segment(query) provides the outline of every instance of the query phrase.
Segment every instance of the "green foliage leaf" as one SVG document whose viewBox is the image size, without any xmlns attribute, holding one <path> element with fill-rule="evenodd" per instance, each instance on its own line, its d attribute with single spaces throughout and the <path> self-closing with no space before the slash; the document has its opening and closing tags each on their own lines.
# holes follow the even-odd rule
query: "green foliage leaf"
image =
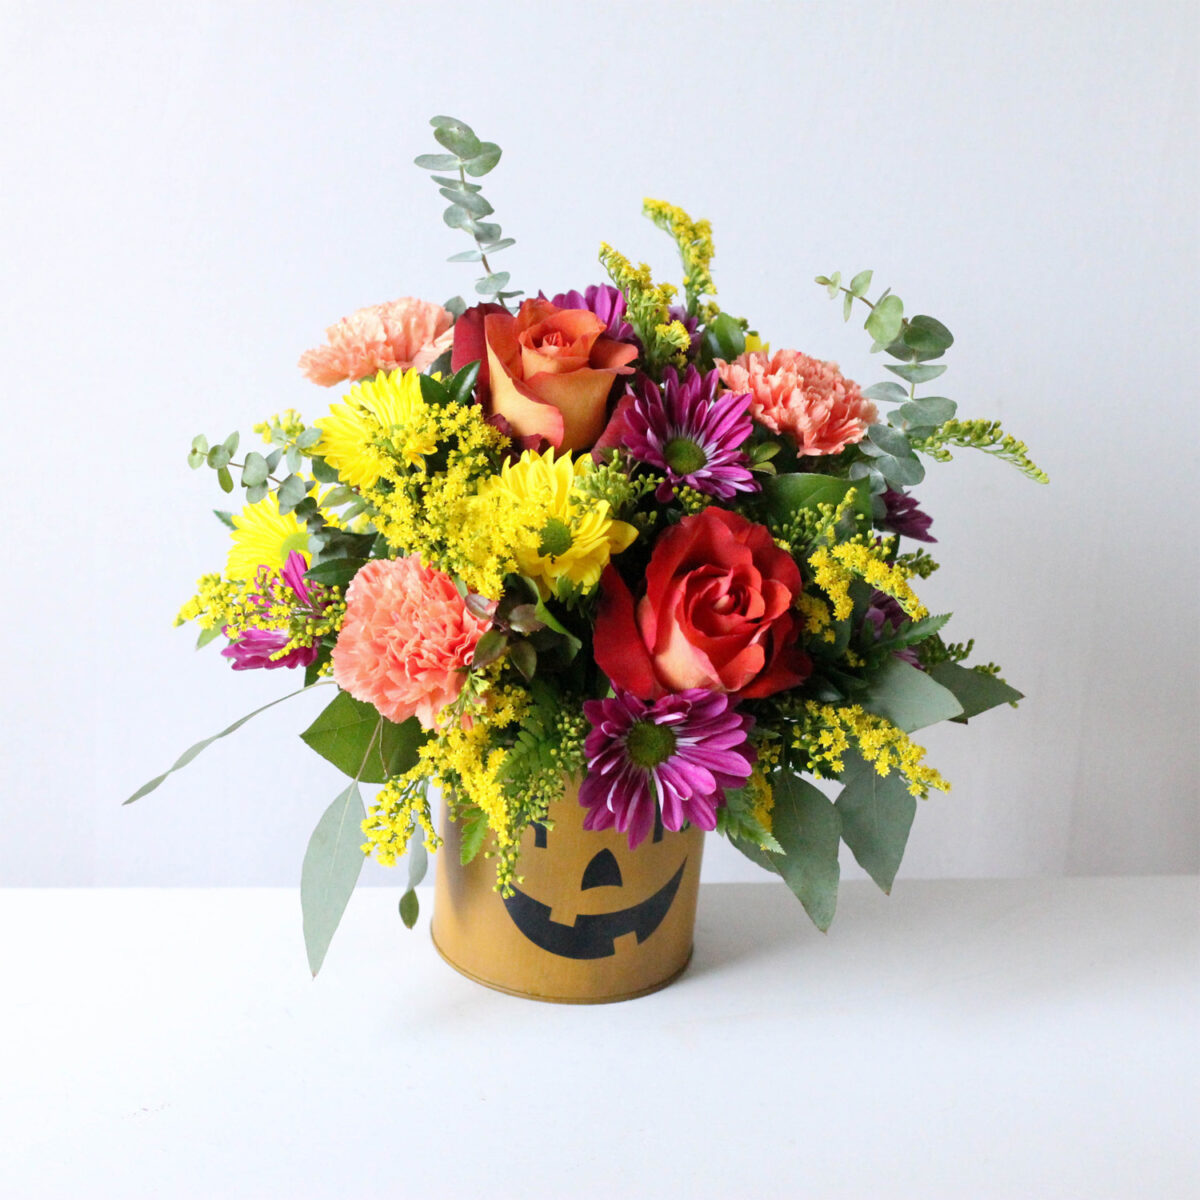
<svg viewBox="0 0 1200 1200">
<path fill-rule="evenodd" d="M 907 363 L 896 364 L 886 363 L 885 368 L 912 384 L 917 385 L 927 382 L 942 375 L 947 369 L 946 364 L 929 364 Z"/>
<path fill-rule="evenodd" d="M 200 650 L 221 636 L 223 631 L 219 625 L 215 627 L 201 630 L 197 638 L 195 649 Z"/>
<path fill-rule="evenodd" d="M 188 465 L 193 469 L 197 469 L 205 465 L 206 459 L 206 453 L 195 448 L 188 451 L 187 460 Z"/>
<path fill-rule="evenodd" d="M 269 490 L 269 486 L 266 482 L 247 487 L 246 496 L 247 503 L 252 504 L 256 503 L 264 499 Z"/>
<path fill-rule="evenodd" d="M 845 768 L 841 777 L 845 785 L 835 804 L 841 823 L 841 835 L 862 867 L 885 893 L 889 893 L 903 856 L 916 809 L 916 798 L 910 794 L 904 777 L 894 769 L 884 778 L 856 752 L 849 751 L 844 756 Z"/>
<path fill-rule="evenodd" d="M 876 652 L 884 650 L 893 651 L 919 642 L 931 636 L 939 630 L 949 621 L 951 614 L 942 614 L 928 617 L 918 621 L 905 621 L 891 633 L 877 641 L 871 649 Z"/>
<path fill-rule="evenodd" d="M 222 490 L 227 494 L 231 493 L 234 489 L 234 482 L 231 474 L 227 466 L 221 466 L 217 472 L 218 483 Z"/>
<path fill-rule="evenodd" d="M 402 894 L 398 908 L 401 919 L 406 928 L 410 929 L 414 927 L 419 916 L 419 901 L 416 891 L 410 888 Z"/>
<path fill-rule="evenodd" d="M 484 253 L 491 254 L 497 253 L 510 247 L 515 244 L 515 239 L 511 238 L 505 238 L 483 245 L 481 248 Z"/>
<path fill-rule="evenodd" d="M 278 488 L 277 497 L 281 514 L 291 513 L 306 496 L 309 484 L 304 478 L 297 474 L 291 474 L 285 478 Z"/>
<path fill-rule="evenodd" d="M 266 459 L 256 451 L 250 451 L 246 456 L 242 472 L 242 485 L 248 487 L 258 485 L 266 482 L 270 474 Z"/>
<path fill-rule="evenodd" d="M 336 483 L 340 481 L 337 472 L 324 458 L 315 457 L 310 460 L 310 470 L 317 481 L 324 483 Z"/>
<path fill-rule="evenodd" d="M 503 654 L 507 646 L 507 636 L 502 632 L 494 628 L 484 633 L 476 644 L 471 666 L 478 669 L 491 664 Z"/>
<path fill-rule="evenodd" d="M 843 298 L 843 318 L 847 323 L 852 315 L 855 296 L 847 291 Z"/>
<path fill-rule="evenodd" d="M 715 358 L 732 361 L 745 351 L 745 335 L 739 322 L 734 318 L 725 313 L 720 313 L 708 325 L 705 332 L 707 340 Z"/>
<path fill-rule="evenodd" d="M 873 277 L 873 270 L 864 270 L 853 277 L 850 282 L 849 289 L 853 297 L 860 298 L 865 296 Z"/>
<path fill-rule="evenodd" d="M 801 902 L 814 924 L 823 931 L 827 930 L 833 919 L 840 876 L 838 853 L 841 834 L 840 819 L 834 805 L 815 786 L 798 776 L 782 773 L 773 777 L 774 803 L 772 814 L 772 832 L 785 853 L 762 852 Z"/>
<path fill-rule="evenodd" d="M 197 743 L 186 750 L 168 770 L 143 785 L 123 803 L 130 804 L 150 793 L 162 784 L 169 775 L 185 767 L 212 743 L 233 733 L 254 717 L 284 701 L 322 684 L 310 684 L 263 706 L 240 718 L 218 733 Z"/>
<path fill-rule="evenodd" d="M 224 525 L 231 529 L 236 529 L 233 519 L 233 515 L 230 511 L 213 509 L 213 513 Z"/>
<path fill-rule="evenodd" d="M 946 397 L 924 397 L 919 399 L 905 402 L 894 415 L 900 418 L 909 427 L 915 429 L 935 428 L 954 417 L 957 410 L 956 402 Z"/>
<path fill-rule="evenodd" d="M 486 817 L 481 810 L 475 809 L 468 815 L 464 815 L 460 820 L 460 863 L 467 866 L 480 852 L 486 840 L 489 827 Z"/>
<path fill-rule="evenodd" d="M 443 188 L 438 190 L 443 197 L 462 208 L 475 217 L 483 217 L 493 213 L 494 209 L 486 199 L 476 191 L 469 191 L 458 188 Z"/>
<path fill-rule="evenodd" d="M 345 557 L 326 560 L 310 568 L 305 574 L 305 579 L 328 586 L 346 587 L 368 560 L 356 557 Z"/>
<path fill-rule="evenodd" d="M 465 365 L 447 381 L 447 388 L 451 401 L 457 404 L 462 405 L 470 403 L 474 392 L 481 364 L 477 361 Z"/>
<path fill-rule="evenodd" d="M 858 700 L 866 711 L 887 718 L 907 734 L 959 715 L 964 709 L 952 692 L 925 672 L 894 656 L 870 682 Z"/>
<path fill-rule="evenodd" d="M 476 293 L 486 296 L 493 296 L 505 290 L 510 278 L 510 273 L 506 271 L 494 273 L 478 281 L 475 286 Z"/>
<path fill-rule="evenodd" d="M 482 151 L 481 143 L 470 128 L 461 122 L 449 121 L 435 128 L 434 136 L 437 141 L 460 159 L 467 160 L 472 158 Z"/>
<path fill-rule="evenodd" d="M 866 319 L 864 327 L 878 343 L 886 345 L 894 340 L 899 334 L 902 327 L 903 313 L 903 304 L 899 297 L 886 293 L 876 304 Z"/>
<path fill-rule="evenodd" d="M 768 515 L 778 524 L 785 524 L 801 509 L 813 509 L 822 504 L 839 504 L 851 487 L 855 487 L 856 495 L 854 505 L 855 511 L 868 523 L 871 519 L 871 509 L 868 489 L 861 484 L 824 475 L 805 473 L 791 473 L 767 477 L 762 482 L 762 496 Z"/>
<path fill-rule="evenodd" d="M 908 391 L 902 385 L 888 381 L 875 384 L 863 391 L 864 398 L 885 403 L 901 404 L 907 401 L 909 397 Z"/>
<path fill-rule="evenodd" d="M 903 332 L 902 339 L 905 345 L 922 356 L 937 357 L 944 353 L 954 342 L 953 334 L 942 323 L 927 315 L 915 315 L 908 323 Z"/>
<path fill-rule="evenodd" d="M 300 449 L 308 449 L 320 441 L 323 435 L 322 431 L 319 427 L 313 426 L 301 432 L 295 439 L 295 445 Z"/>
<path fill-rule="evenodd" d="M 347 775 L 366 783 L 383 783 L 387 777 L 404 773 L 415 765 L 419 748 L 426 736 L 414 716 L 400 725 L 386 720 L 372 705 L 356 700 L 347 693 L 340 692 L 301 736 L 307 745 Z"/>
<path fill-rule="evenodd" d="M 881 451 L 897 458 L 904 458 L 913 457 L 913 453 L 907 438 L 903 432 L 886 425 L 877 425 L 869 426 L 867 435 L 870 442 Z"/>
<path fill-rule="evenodd" d="M 899 458 L 889 454 L 884 454 L 875 458 L 875 467 L 884 480 L 893 487 L 910 487 L 920 483 L 925 478 L 925 467 L 916 457 L 907 457 Z"/>
<path fill-rule="evenodd" d="M 537 651 L 529 641 L 513 641 L 509 647 L 509 656 L 510 660 L 523 677 L 528 681 L 533 679 L 537 668 Z"/>
<path fill-rule="evenodd" d="M 491 171 L 498 163 L 502 155 L 501 147 L 492 142 L 481 142 L 479 151 L 465 165 L 465 172 L 473 177 L 482 177 Z"/>
<path fill-rule="evenodd" d="M 967 719 L 1002 704 L 1016 702 L 1023 698 L 1023 694 L 994 676 L 949 662 L 944 662 L 931 668 L 929 674 L 937 683 L 952 692 L 961 707 L 961 713 L 952 719 L 965 723 Z"/>
<path fill-rule="evenodd" d="M 479 249 L 474 249 L 460 252 L 448 257 L 446 261 L 451 263 L 474 262 L 480 262 L 484 254 Z"/>
<path fill-rule="evenodd" d="M 316 977 L 356 884 L 364 861 L 361 825 L 366 813 L 357 784 L 352 782 L 330 805 L 320 819 L 311 837 L 304 857 L 301 875 L 301 900 L 305 944 L 310 970 Z"/>
<path fill-rule="evenodd" d="M 240 439 L 239 433 L 235 431 L 226 438 L 223 443 L 223 447 L 230 458 L 236 452 Z"/>
<path fill-rule="evenodd" d="M 433 171 L 456 170 L 460 165 L 460 160 L 457 155 L 449 154 L 426 154 L 415 157 L 414 164 L 421 169 Z"/>
</svg>

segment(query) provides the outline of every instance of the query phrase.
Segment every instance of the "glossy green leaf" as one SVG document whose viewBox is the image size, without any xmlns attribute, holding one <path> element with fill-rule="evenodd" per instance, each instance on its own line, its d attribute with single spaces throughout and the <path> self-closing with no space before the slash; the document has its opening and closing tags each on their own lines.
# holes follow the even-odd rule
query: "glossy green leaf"
<svg viewBox="0 0 1200 1200">
<path fill-rule="evenodd" d="M 254 717 L 280 703 L 316 686 L 326 686 L 325 680 L 320 683 L 308 685 L 263 706 L 240 718 L 218 733 L 197 743 L 186 750 L 168 770 L 143 785 L 123 803 L 130 804 L 158 788 L 169 775 L 185 767 L 212 743 L 233 733 Z"/>
<path fill-rule="evenodd" d="M 357 783 L 351 783 L 326 809 L 311 836 L 303 861 L 300 887 L 304 937 L 309 966 L 314 977 L 318 973 L 360 874 L 365 857 L 361 849 L 363 837 L 361 826 L 366 814 Z"/>
<path fill-rule="evenodd" d="M 785 852 L 781 855 L 765 851 L 784 881 L 801 902 L 814 924 L 823 931 L 828 929 L 834 916 L 840 875 L 838 852 L 841 835 L 840 818 L 832 802 L 812 784 L 798 776 L 784 774 L 773 777 L 774 803 L 772 811 L 772 833 Z"/>
<path fill-rule="evenodd" d="M 953 718 L 961 722 L 999 705 L 1016 702 L 1023 698 L 1023 694 L 996 677 L 946 661 L 931 668 L 929 674 L 939 684 L 953 693 L 961 707 L 961 714 Z"/>
<path fill-rule="evenodd" d="M 762 481 L 762 496 L 768 515 L 778 524 L 786 524 L 800 509 L 813 509 L 822 504 L 839 504 L 852 486 L 855 490 L 854 509 L 862 519 L 869 521 L 871 514 L 868 490 L 852 481 L 812 473 L 789 473 L 766 478 Z"/>
<path fill-rule="evenodd" d="M 497 660 L 504 652 L 507 646 L 507 639 L 505 634 L 498 630 L 492 629 L 487 631 L 481 636 L 476 644 L 471 664 L 473 668 L 479 669 L 488 665 Z"/>
<path fill-rule="evenodd" d="M 889 893 L 903 857 L 916 809 L 916 798 L 910 794 L 904 776 L 895 768 L 884 778 L 854 750 L 844 754 L 845 769 L 841 776 L 844 787 L 835 803 L 841 824 L 841 835 L 860 865 L 885 893 Z"/>
<path fill-rule="evenodd" d="M 410 888 L 403 893 L 400 899 L 398 909 L 402 921 L 406 928 L 413 929 L 419 916 L 420 905 L 416 891 Z"/>
<path fill-rule="evenodd" d="M 401 774 L 415 765 L 419 748 L 426 737 L 415 717 L 398 724 L 385 720 L 372 705 L 356 700 L 347 693 L 341 691 L 301 736 L 307 745 L 347 775 L 366 783 L 383 783 L 388 776 Z"/>
<path fill-rule="evenodd" d="M 719 313 L 707 327 L 705 333 L 714 357 L 729 361 L 736 359 L 745 350 L 745 335 L 739 322 L 734 318 L 725 313 Z"/>
<path fill-rule="evenodd" d="M 964 709 L 952 692 L 925 672 L 894 656 L 870 682 L 858 701 L 866 711 L 888 719 L 905 732 L 909 733 L 960 715 Z"/>
<path fill-rule="evenodd" d="M 480 362 L 476 361 L 467 364 L 454 374 L 447 382 L 447 388 L 451 402 L 461 405 L 470 403 L 473 396 L 480 368 Z"/>
<path fill-rule="evenodd" d="M 356 557 L 345 557 L 326 560 L 310 568 L 305 574 L 305 579 L 328 586 L 336 586 L 345 588 L 358 572 L 370 560 Z"/>
</svg>

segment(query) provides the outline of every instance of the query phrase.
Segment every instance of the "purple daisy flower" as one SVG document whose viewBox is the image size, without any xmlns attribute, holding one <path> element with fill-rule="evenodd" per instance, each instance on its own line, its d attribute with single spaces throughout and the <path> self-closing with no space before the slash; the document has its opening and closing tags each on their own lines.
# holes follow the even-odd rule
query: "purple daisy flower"
<svg viewBox="0 0 1200 1200">
<path fill-rule="evenodd" d="M 886 512 L 880 525 L 891 532 L 919 541 L 933 543 L 938 540 L 928 533 L 932 519 L 920 509 L 915 498 L 905 492 L 887 489 L 881 494 Z"/>
<path fill-rule="evenodd" d="M 251 629 L 244 632 L 221 651 L 222 656 L 231 658 L 233 670 L 289 668 L 309 665 L 319 656 L 320 646 L 297 647 L 280 658 L 271 657 L 288 644 L 291 635 L 281 630 Z M 316 584 L 311 587 L 304 576 L 308 568 L 305 557 L 293 549 L 281 573 L 283 582 L 294 595 L 294 599 L 288 596 L 269 568 L 260 568 L 257 580 L 260 589 L 255 601 L 259 608 L 265 609 L 281 603 L 293 606 L 297 599 L 303 612 L 318 615 L 326 608 L 325 589 Z"/>
<path fill-rule="evenodd" d="M 728 695 L 701 689 L 688 689 L 647 703 L 620 689 L 612 699 L 585 701 L 584 712 L 593 727 L 585 742 L 588 770 L 579 790 L 579 802 L 589 810 L 584 819 L 584 829 L 613 828 L 628 835 L 630 847 L 636 847 L 654 827 L 660 810 L 664 828 L 677 832 L 687 820 L 705 831 L 715 829 L 717 809 L 725 803 L 725 789 L 741 787 L 750 775 L 756 755 L 747 738 L 755 719 L 739 713 Z"/>
<path fill-rule="evenodd" d="M 909 619 L 897 601 L 885 593 L 875 590 L 872 594 L 868 607 L 864 615 L 864 631 L 868 624 L 872 627 L 876 641 L 891 635 Z M 894 656 L 916 667 L 920 667 L 920 659 L 915 649 L 911 646 L 898 648 L 893 652 Z"/>
<path fill-rule="evenodd" d="M 584 293 L 574 290 L 553 296 L 550 302 L 561 309 L 582 310 L 591 312 L 607 325 L 607 335 L 615 340 L 637 345 L 641 345 L 631 325 L 623 319 L 626 308 L 625 296 L 616 288 L 607 284 L 589 286 Z"/>
<path fill-rule="evenodd" d="M 638 460 L 666 472 L 666 477 L 656 493 L 660 502 L 670 501 L 673 485 L 681 484 L 726 501 L 739 492 L 756 492 L 760 486 L 749 469 L 749 458 L 740 448 L 752 434 L 751 394 L 728 393 L 717 398 L 719 379 L 716 369 L 703 376 L 691 365 L 681 380 L 674 372 L 667 375 L 664 392 L 648 378 L 641 381 L 641 391 L 632 393 L 632 402 L 623 411 L 622 445 Z"/>
</svg>

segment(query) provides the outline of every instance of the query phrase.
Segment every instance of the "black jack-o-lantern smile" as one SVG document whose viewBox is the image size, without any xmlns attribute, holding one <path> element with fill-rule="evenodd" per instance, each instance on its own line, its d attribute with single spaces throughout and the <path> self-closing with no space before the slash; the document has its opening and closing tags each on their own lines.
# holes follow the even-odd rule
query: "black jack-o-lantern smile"
<svg viewBox="0 0 1200 1200">
<path fill-rule="evenodd" d="M 573 959 L 593 959 L 613 956 L 617 938 L 634 933 L 639 944 L 652 935 L 664 919 L 674 900 L 686 868 L 686 857 L 673 876 L 659 889 L 643 901 L 619 910 L 605 913 L 577 915 L 573 925 L 552 921 L 550 906 L 539 902 L 516 887 L 504 901 L 507 911 L 520 932 L 533 943 L 552 954 Z M 610 850 L 604 849 L 593 856 L 584 871 L 580 886 L 581 890 L 604 886 L 623 887 L 619 864 Z M 540 826 L 535 829 L 535 847 L 546 848 L 546 830 Z M 662 840 L 661 823 L 655 830 L 654 841 Z"/>
</svg>

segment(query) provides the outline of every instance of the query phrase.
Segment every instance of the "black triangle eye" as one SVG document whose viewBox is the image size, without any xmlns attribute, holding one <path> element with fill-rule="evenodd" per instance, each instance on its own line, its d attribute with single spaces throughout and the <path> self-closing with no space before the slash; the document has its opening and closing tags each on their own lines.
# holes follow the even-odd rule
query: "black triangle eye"
<svg viewBox="0 0 1200 1200">
<path fill-rule="evenodd" d="M 623 881 L 617 860 L 610 850 L 606 848 L 598 852 L 589 862 L 584 872 L 581 884 L 581 890 L 602 886 L 623 886 Z"/>
<path fill-rule="evenodd" d="M 543 823 L 535 822 L 534 825 L 535 848 L 545 849 L 547 846 L 547 831 L 546 827 Z"/>
</svg>

